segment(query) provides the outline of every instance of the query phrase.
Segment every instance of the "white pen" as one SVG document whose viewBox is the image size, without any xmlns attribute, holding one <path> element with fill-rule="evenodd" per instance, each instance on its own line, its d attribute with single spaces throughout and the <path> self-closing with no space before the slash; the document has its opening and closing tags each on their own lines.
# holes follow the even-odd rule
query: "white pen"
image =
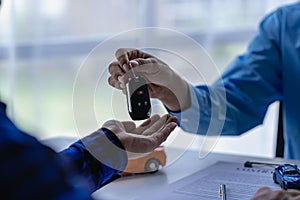
<svg viewBox="0 0 300 200">
<path fill-rule="evenodd" d="M 226 200 L 226 185 L 224 184 L 220 184 L 219 192 L 220 196 L 222 199 L 222 200 Z"/>
</svg>

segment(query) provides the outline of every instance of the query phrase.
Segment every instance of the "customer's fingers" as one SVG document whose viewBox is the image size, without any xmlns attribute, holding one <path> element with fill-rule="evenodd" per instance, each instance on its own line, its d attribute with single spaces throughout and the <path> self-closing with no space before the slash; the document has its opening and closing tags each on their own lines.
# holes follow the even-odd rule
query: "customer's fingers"
<svg viewBox="0 0 300 200">
<path fill-rule="evenodd" d="M 152 141 L 153 147 L 152 149 L 154 149 L 158 147 L 161 143 L 165 141 L 174 129 L 176 128 L 177 124 L 174 122 L 170 122 L 172 123 L 167 124 L 159 131 L 149 136 Z"/>
<path fill-rule="evenodd" d="M 158 120 L 146 129 L 143 133 L 143 135 L 150 135 L 154 134 L 160 130 L 160 129 L 164 128 L 164 126 L 173 121 L 168 121 L 170 117 L 172 120 L 172 117 L 168 114 L 167 114 L 163 116 Z M 173 122 L 175 122 L 174 120 Z"/>
<path fill-rule="evenodd" d="M 178 121 L 177 117 L 173 116 L 171 116 L 167 119 L 166 124 L 173 122 L 177 123 Z"/>
<path fill-rule="evenodd" d="M 156 148 L 163 142 L 164 142 L 171 133 L 175 128 L 176 127 L 176 123 L 174 122 L 170 122 L 172 123 L 166 124 L 159 131 L 147 136 L 145 135 L 140 135 L 127 133 L 125 139 L 121 140 L 125 148 L 128 152 L 135 153 L 148 153 L 152 151 Z M 119 138 L 123 138 L 121 137 L 119 136 Z"/>
<path fill-rule="evenodd" d="M 164 142 L 171 133 L 175 128 L 176 127 L 176 123 L 172 122 L 170 123 L 165 125 L 160 131 L 148 136 L 131 134 L 127 135 L 130 136 L 130 140 L 124 145 L 127 151 L 135 153 L 148 153 L 152 151 L 156 148 L 163 142 Z"/>
<path fill-rule="evenodd" d="M 144 122 L 134 130 L 135 135 L 136 134 L 140 134 L 144 135 L 144 133 L 142 133 L 150 127 L 160 119 L 160 116 L 156 114 L 156 115 L 151 116 L 151 117 Z"/>
<path fill-rule="evenodd" d="M 122 123 L 126 131 L 127 132 L 131 132 L 136 129 L 136 126 L 134 122 L 130 121 L 126 121 L 122 122 Z"/>
<path fill-rule="evenodd" d="M 165 115 L 163 116 L 144 131 L 143 135 L 151 135 L 157 131 L 164 126 L 166 122 L 168 117 L 169 117 L 169 115 Z"/>
</svg>

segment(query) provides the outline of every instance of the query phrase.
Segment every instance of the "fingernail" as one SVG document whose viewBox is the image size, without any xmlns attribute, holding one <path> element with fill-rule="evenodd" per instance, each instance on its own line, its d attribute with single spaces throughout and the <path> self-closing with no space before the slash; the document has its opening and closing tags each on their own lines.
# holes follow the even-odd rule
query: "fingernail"
<svg viewBox="0 0 300 200">
<path fill-rule="evenodd" d="M 119 82 L 123 83 L 124 85 L 124 76 L 118 76 L 117 78 Z"/>
<path fill-rule="evenodd" d="M 120 83 L 120 88 L 125 89 L 125 85 L 122 83 Z"/>
<path fill-rule="evenodd" d="M 176 122 L 178 122 L 178 118 L 176 116 L 174 120 Z"/>
<path fill-rule="evenodd" d="M 125 71 L 129 71 L 130 69 L 129 65 L 127 64 L 123 64 L 123 66 L 122 66 Z"/>
<path fill-rule="evenodd" d="M 176 126 L 178 125 L 174 122 L 172 122 L 167 125 L 171 128 L 177 127 Z"/>
<path fill-rule="evenodd" d="M 144 127 L 150 124 L 151 123 L 151 119 L 152 118 L 148 119 L 140 125 L 142 126 L 140 127 Z"/>
<path fill-rule="evenodd" d="M 139 63 L 135 60 L 131 60 L 130 62 L 133 67 L 135 67 L 139 66 Z"/>
<path fill-rule="evenodd" d="M 167 115 L 165 115 L 161 118 L 164 119 L 165 123 L 167 123 L 168 119 Z"/>
</svg>

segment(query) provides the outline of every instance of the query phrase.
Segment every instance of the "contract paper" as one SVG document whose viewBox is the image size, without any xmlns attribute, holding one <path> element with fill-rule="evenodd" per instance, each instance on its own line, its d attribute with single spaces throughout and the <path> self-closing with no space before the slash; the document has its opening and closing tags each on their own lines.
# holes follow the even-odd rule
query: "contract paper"
<svg viewBox="0 0 300 200">
<path fill-rule="evenodd" d="M 249 200 L 256 192 L 260 187 L 267 186 L 273 189 L 280 189 L 280 185 L 273 183 L 273 167 L 265 166 L 255 166 L 252 168 L 246 168 L 240 163 L 218 162 L 213 165 L 203 170 L 197 172 L 174 183 L 162 188 L 153 195 L 153 193 L 145 198 L 142 199 L 170 199 L 174 200 L 179 199 L 192 200 L 196 199 L 211 200 L 216 199 L 220 200 L 219 190 L 220 184 L 225 184 L 226 186 L 227 199 L 232 200 L 241 200 L 245 199 Z"/>
</svg>

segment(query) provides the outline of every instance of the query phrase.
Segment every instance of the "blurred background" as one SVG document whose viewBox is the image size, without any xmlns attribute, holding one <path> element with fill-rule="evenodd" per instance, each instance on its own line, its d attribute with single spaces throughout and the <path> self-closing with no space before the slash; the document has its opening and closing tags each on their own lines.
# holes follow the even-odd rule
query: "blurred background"
<svg viewBox="0 0 300 200">
<path fill-rule="evenodd" d="M 8 112 L 10 117 L 19 127 L 37 137 L 43 139 L 60 136 L 77 137 L 72 107 L 72 99 L 73 85 L 78 69 L 90 51 L 101 42 L 112 36 L 131 29 L 147 27 L 159 27 L 172 29 L 183 33 L 203 45 L 218 67 L 222 72 L 236 55 L 243 53 L 256 30 L 259 22 L 265 15 L 279 6 L 295 2 L 295 0 L 169 0 L 162 1 L 156 0 L 84 0 L 3 0 L 0 15 L 0 99 L 8 104 Z M 277 125 L 277 103 L 270 107 L 264 124 L 239 137 L 228 137 L 220 139 L 216 145 L 213 151 L 274 157 Z M 95 106 L 99 111 L 98 116 L 105 112 L 106 103 L 100 103 Z M 101 90 L 101 96 L 110 95 L 112 88 Z M 191 144 L 190 148 L 198 148 L 200 137 Z M 121 105 L 125 108 L 125 97 L 120 97 Z M 107 112 L 103 120 L 114 117 Z M 186 77 L 194 72 L 185 70 Z M 108 66 L 98 66 L 103 70 Z M 172 45 L 178 45 L 175 41 Z M 187 138 L 191 136 L 187 134 Z"/>
</svg>

